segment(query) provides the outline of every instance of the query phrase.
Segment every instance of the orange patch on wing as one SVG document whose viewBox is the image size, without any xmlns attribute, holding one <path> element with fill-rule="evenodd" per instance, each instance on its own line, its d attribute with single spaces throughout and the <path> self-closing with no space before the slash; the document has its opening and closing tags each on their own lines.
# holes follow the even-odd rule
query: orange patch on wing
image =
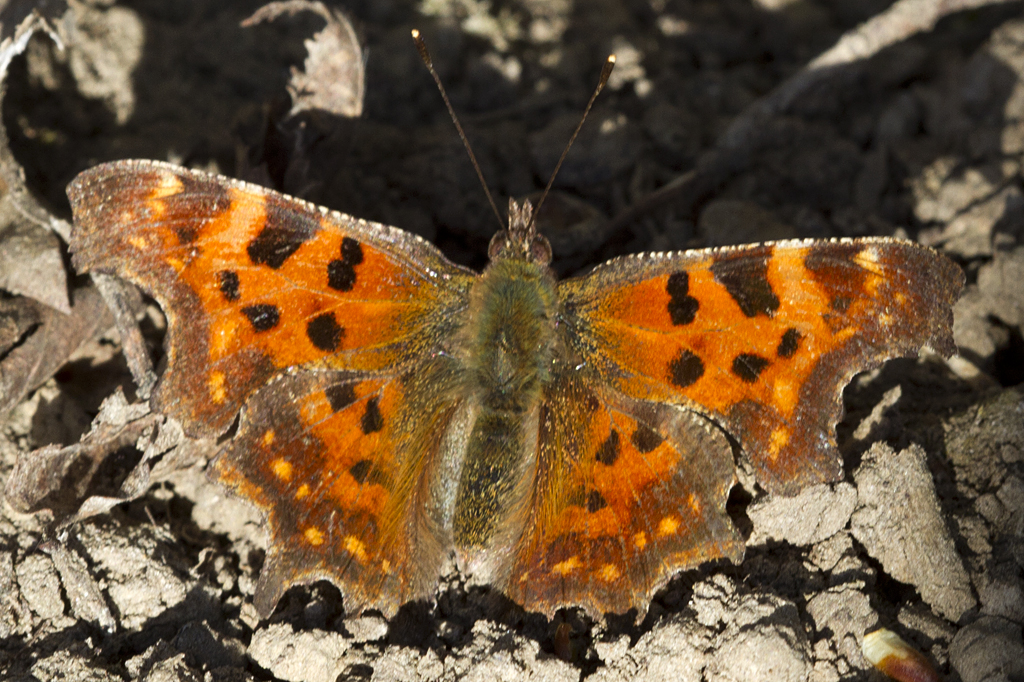
<svg viewBox="0 0 1024 682">
<path fill-rule="evenodd" d="M 183 185 L 180 179 L 173 173 L 167 172 L 161 176 L 149 195 L 151 201 L 178 194 L 182 191 Z"/>
<path fill-rule="evenodd" d="M 680 519 L 676 516 L 664 516 L 658 523 L 657 534 L 662 537 L 673 535 L 677 532 L 680 526 Z"/>
<path fill-rule="evenodd" d="M 580 568 L 583 565 L 578 556 L 573 556 L 552 566 L 551 572 L 562 576 L 566 576 L 574 572 Z"/>
<path fill-rule="evenodd" d="M 215 403 L 220 403 L 224 401 L 226 395 L 225 384 L 225 373 L 215 370 L 210 372 L 208 379 L 208 384 L 210 399 Z"/>
<path fill-rule="evenodd" d="M 359 243 L 362 255 L 352 289 L 338 292 L 328 286 L 328 264 L 339 258 L 344 234 L 326 217 L 319 217 L 323 227 L 304 242 L 277 268 L 253 265 L 243 249 L 260 235 L 268 218 L 265 196 L 231 187 L 229 208 L 205 225 L 199 240 L 199 250 L 181 276 L 201 300 L 201 306 L 228 333 L 210 347 L 210 360 L 215 363 L 249 347 L 260 347 L 277 368 L 322 360 L 327 366 L 340 366 L 330 356 L 345 350 L 377 347 L 393 338 L 405 335 L 416 318 L 425 315 L 432 302 L 432 291 L 425 281 L 412 281 L 389 256 L 365 243 Z M 323 315 L 330 315 L 340 330 L 337 349 L 327 352 L 314 344 L 306 330 L 309 322 Z M 245 305 L 273 305 L 280 318 L 269 330 L 255 331 L 243 312 Z M 344 364 L 347 369 L 379 369 L 384 358 L 378 354 L 348 356 Z M 220 289 L 218 277 L 227 268 L 237 277 L 240 300 L 226 300 Z M 387 295 L 382 295 L 379 282 L 391 282 Z"/>
<path fill-rule="evenodd" d="M 368 558 L 366 546 L 363 542 L 353 535 L 348 535 L 343 540 L 342 546 L 354 559 L 360 563 L 365 564 Z"/>
<path fill-rule="evenodd" d="M 131 245 L 140 250 L 147 250 L 150 246 L 150 242 L 146 237 L 142 236 L 132 236 L 127 239 L 127 242 Z"/>
<path fill-rule="evenodd" d="M 618 580 L 621 576 L 621 571 L 614 565 L 609 563 L 602 566 L 598 572 L 599 577 L 606 582 L 612 582 Z"/>
<path fill-rule="evenodd" d="M 769 457 L 773 459 L 777 457 L 782 448 L 788 444 L 790 436 L 789 430 L 782 427 L 778 427 L 772 431 L 770 438 L 769 449 Z"/>
<path fill-rule="evenodd" d="M 272 461 L 271 466 L 274 475 L 280 480 L 284 482 L 288 482 L 291 480 L 293 472 L 293 464 L 282 458 L 278 458 Z"/>
<path fill-rule="evenodd" d="M 687 264 L 688 291 L 699 305 L 691 323 L 674 325 L 669 313 L 668 274 L 620 287 L 603 298 L 592 316 L 596 331 L 609 344 L 614 361 L 642 379 L 623 380 L 624 387 L 643 394 L 646 399 L 669 400 L 673 394 L 681 394 L 712 413 L 726 414 L 738 401 L 749 400 L 773 405 L 784 419 L 791 415 L 797 404 L 798 388 L 813 369 L 818 354 L 843 342 L 849 335 L 834 334 L 820 315 L 829 304 L 804 266 L 810 248 L 779 249 L 767 262 L 766 280 L 780 304 L 772 316 L 760 314 L 747 318 L 728 289 L 714 278 L 711 256 Z M 683 352 L 699 357 L 703 370 L 693 382 L 680 388 L 673 384 L 674 364 Z M 732 369 L 738 357 L 752 354 L 766 361 L 755 381 L 746 381 Z M 813 349 L 802 346 L 789 358 L 778 358 L 777 348 L 786 329 L 795 329 L 805 344 L 814 344 Z M 661 386 L 645 383 L 643 389 L 635 382 L 655 379 Z"/>
<path fill-rule="evenodd" d="M 223 356 L 237 344 L 237 337 L 242 326 L 241 321 L 234 317 L 222 317 L 211 322 L 210 345 L 210 351 L 212 356 Z"/>
<path fill-rule="evenodd" d="M 318 547 L 323 544 L 325 539 L 322 532 L 318 528 L 311 526 L 304 531 L 303 535 L 307 542 L 314 547 Z"/>
</svg>

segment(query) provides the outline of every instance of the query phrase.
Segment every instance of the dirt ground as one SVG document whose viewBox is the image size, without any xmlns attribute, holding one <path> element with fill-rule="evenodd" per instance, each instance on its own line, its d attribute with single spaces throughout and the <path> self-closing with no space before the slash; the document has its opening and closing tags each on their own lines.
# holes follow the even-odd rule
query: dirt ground
<svg viewBox="0 0 1024 682">
<path fill-rule="evenodd" d="M 123 158 L 162 159 L 249 179 L 356 216 L 395 225 L 431 239 L 455 262 L 480 268 L 496 223 L 442 102 L 408 35 L 420 27 L 498 204 L 542 189 L 593 88 L 607 53 L 617 54 L 617 68 L 558 177 L 547 228 L 561 276 L 618 255 L 795 237 L 905 236 L 936 247 L 965 269 L 968 286 L 954 313 L 958 357 L 894 361 L 851 382 L 839 434 L 846 478 L 787 499 L 737 486 L 729 510 L 748 542 L 746 559 L 683 572 L 658 594 L 644 619 L 611 615 L 597 622 L 569 609 L 550 619 L 521 610 L 452 575 L 439 586 L 435 602 L 407 604 L 391 621 L 373 613 L 351 618 L 337 589 L 325 582 L 289 591 L 268 621 L 259 619 L 250 601 L 266 545 L 256 514 L 205 479 L 206 448 L 161 471 L 139 496 L 55 534 L 50 515 L 0 509 L 0 678 L 15 680 L 515 680 L 882 680 L 860 652 L 865 633 L 887 627 L 924 654 L 946 680 L 1024 681 L 1024 8 L 1020 2 L 991 3 L 954 13 L 866 58 L 839 64 L 766 116 L 753 116 L 757 105 L 857 26 L 891 9 L 884 0 L 353 0 L 337 4 L 353 20 L 366 60 L 365 102 L 358 119 L 316 110 L 289 115 L 289 69 L 303 67 L 308 41 L 325 23 L 311 12 L 243 28 L 259 1 L 87 0 L 53 13 L 63 52 L 39 31 L 7 68 L 2 113 L 11 151 L 40 210 L 70 220 L 64 188 L 75 174 L 100 161 Z M 106 403 L 102 418 L 124 424 L 137 393 L 109 317 L 96 317 L 98 330 L 0 418 L 0 484 L 26 452 L 77 443 L 118 386 L 128 398 Z M 141 325 L 150 350 L 159 359 L 164 319 L 151 303 Z M 140 460 L 137 452 L 104 474 L 116 480 Z M 50 270 L 70 269 L 64 247 Z"/>
</svg>

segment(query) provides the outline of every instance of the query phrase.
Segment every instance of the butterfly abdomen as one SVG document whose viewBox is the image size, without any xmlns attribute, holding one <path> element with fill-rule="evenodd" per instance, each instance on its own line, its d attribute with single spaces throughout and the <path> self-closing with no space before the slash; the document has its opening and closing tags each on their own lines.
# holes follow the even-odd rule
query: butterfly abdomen
<svg viewBox="0 0 1024 682">
<path fill-rule="evenodd" d="M 537 417 L 556 342 L 554 322 L 556 302 L 553 274 L 544 266 L 521 259 L 498 259 L 487 269 L 472 290 L 469 312 L 460 337 L 460 349 L 466 371 L 467 394 L 475 404 L 475 416 L 467 441 L 453 517 L 453 537 L 456 547 L 470 551 L 507 545 L 515 540 L 521 530 L 522 512 L 528 502 L 536 463 Z"/>
</svg>

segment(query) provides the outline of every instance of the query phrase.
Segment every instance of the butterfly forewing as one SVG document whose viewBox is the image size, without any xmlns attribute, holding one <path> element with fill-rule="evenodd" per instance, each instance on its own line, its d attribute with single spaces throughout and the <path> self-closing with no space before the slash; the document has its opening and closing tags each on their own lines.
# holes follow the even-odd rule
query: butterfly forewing
<svg viewBox="0 0 1024 682">
<path fill-rule="evenodd" d="M 874 367 L 888 358 L 917 353 L 925 345 L 947 356 L 953 352 L 951 307 L 963 285 L 962 271 L 930 249 L 905 241 L 871 238 L 825 242 L 788 242 L 669 254 L 643 254 L 611 261 L 585 277 L 564 281 L 559 288 L 568 345 L 607 385 L 633 398 L 683 405 L 714 419 L 736 436 L 753 463 L 760 482 L 772 491 L 792 493 L 806 484 L 837 479 L 842 472 L 833 429 L 841 414 L 841 391 L 855 373 Z"/>
<path fill-rule="evenodd" d="M 167 369 L 154 398 L 158 408 L 181 419 L 191 435 L 215 435 L 225 429 L 246 399 L 276 373 L 288 367 L 304 366 L 367 371 L 391 370 L 409 365 L 440 346 L 464 305 L 472 274 L 447 262 L 433 246 L 397 229 L 352 218 L 253 185 L 157 162 L 121 161 L 98 166 L 78 176 L 68 188 L 76 224 L 71 243 L 76 268 L 110 272 L 134 281 L 158 300 L 168 317 Z"/>
</svg>

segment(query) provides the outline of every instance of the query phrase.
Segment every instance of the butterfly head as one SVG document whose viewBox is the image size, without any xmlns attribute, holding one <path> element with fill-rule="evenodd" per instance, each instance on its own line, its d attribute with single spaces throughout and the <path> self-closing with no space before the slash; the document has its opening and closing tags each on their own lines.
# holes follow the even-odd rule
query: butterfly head
<svg viewBox="0 0 1024 682">
<path fill-rule="evenodd" d="M 545 267 L 552 261 L 552 251 L 549 241 L 543 236 L 537 233 L 533 207 L 528 200 L 521 205 L 510 197 L 508 228 L 500 231 L 493 236 L 488 249 L 488 255 L 491 261 L 510 258 L 529 261 Z"/>
</svg>

